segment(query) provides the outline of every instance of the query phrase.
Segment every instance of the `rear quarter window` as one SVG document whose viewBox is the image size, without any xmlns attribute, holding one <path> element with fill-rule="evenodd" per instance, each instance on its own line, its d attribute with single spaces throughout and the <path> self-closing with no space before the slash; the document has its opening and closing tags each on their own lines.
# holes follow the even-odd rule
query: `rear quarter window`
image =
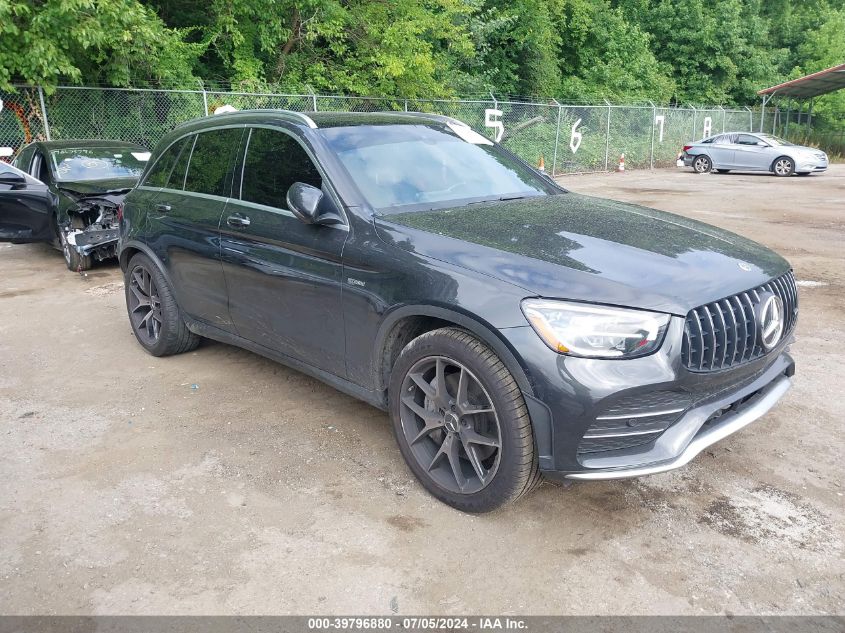
<svg viewBox="0 0 845 633">
<path fill-rule="evenodd" d="M 190 144 L 193 140 L 193 136 L 189 136 L 174 143 L 161 154 L 144 180 L 143 185 L 153 187 L 167 187 L 181 189 L 184 177 L 185 169 L 182 169 L 182 178 L 177 177 L 178 183 L 178 187 L 169 182 L 174 171 L 174 167 L 183 153 L 187 154 L 190 148 Z"/>
</svg>

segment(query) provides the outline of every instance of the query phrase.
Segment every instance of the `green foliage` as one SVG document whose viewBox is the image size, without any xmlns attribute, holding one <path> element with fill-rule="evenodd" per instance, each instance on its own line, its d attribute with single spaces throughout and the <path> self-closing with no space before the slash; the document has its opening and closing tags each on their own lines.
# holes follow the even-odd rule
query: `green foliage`
<svg viewBox="0 0 845 633">
<path fill-rule="evenodd" d="M 135 0 L 46 0 L 39 2 L 24 0 L 0 0 L 0 89 L 8 89 L 13 80 L 42 85 L 48 90 L 60 80 L 121 86 L 152 81 L 178 83 L 191 82 L 193 66 L 200 51 L 197 46 L 186 44 L 181 33 L 167 27 L 153 11 Z"/>
<path fill-rule="evenodd" d="M 0 90 L 17 81 L 51 87 L 60 82 L 120 86 L 132 85 L 199 86 L 199 80 L 243 90 L 268 89 L 419 98 L 474 94 L 550 96 L 569 101 L 634 101 L 753 104 L 758 88 L 845 61 L 845 0 L 511 0 L 208 0 L 202 4 L 194 0 L 0 0 Z M 818 113 L 845 109 L 845 92 L 820 99 Z"/>
</svg>

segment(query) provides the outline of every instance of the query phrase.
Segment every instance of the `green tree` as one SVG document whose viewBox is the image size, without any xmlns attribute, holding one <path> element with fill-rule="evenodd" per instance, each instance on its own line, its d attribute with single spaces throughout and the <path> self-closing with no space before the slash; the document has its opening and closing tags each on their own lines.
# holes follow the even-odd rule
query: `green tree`
<svg viewBox="0 0 845 633">
<path fill-rule="evenodd" d="M 12 82 L 18 81 L 42 85 L 49 90 L 59 81 L 120 86 L 154 81 L 169 84 L 189 84 L 193 82 L 193 67 L 200 50 L 199 46 L 184 43 L 180 33 L 168 28 L 153 11 L 134 0 L 0 0 L 0 89 L 9 89 Z"/>
</svg>

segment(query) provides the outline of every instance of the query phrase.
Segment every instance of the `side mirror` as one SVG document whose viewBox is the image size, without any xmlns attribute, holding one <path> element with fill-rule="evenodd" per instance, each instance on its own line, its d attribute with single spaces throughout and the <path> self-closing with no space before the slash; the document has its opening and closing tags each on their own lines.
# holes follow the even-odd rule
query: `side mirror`
<svg viewBox="0 0 845 633">
<path fill-rule="evenodd" d="M 324 196 L 321 190 L 305 183 L 296 182 L 291 185 L 286 196 L 288 209 L 302 222 L 308 224 L 315 224 L 328 225 L 341 223 L 342 219 L 329 198 Z"/>
<path fill-rule="evenodd" d="M 9 171 L 10 172 L 0 172 L 0 185 L 5 185 L 10 186 L 14 189 L 19 188 L 25 188 L 27 181 L 25 177 L 17 173 Z"/>
</svg>

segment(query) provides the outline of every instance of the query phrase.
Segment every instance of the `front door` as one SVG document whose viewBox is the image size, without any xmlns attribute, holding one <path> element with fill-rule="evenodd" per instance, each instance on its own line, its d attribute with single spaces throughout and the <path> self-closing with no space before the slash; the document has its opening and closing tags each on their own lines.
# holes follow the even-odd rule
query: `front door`
<svg viewBox="0 0 845 633">
<path fill-rule="evenodd" d="M 287 209 L 286 197 L 289 187 L 296 181 L 323 188 L 324 195 L 330 195 L 316 166 L 303 147 L 294 137 L 279 128 L 257 128 L 250 130 L 242 166 L 242 180 L 225 210 L 221 223 L 222 247 L 221 255 L 229 294 L 229 310 L 239 335 L 249 340 L 341 377 L 345 376 L 345 334 L 341 308 L 342 250 L 349 231 L 347 225 L 323 226 L 304 224 Z"/>
<path fill-rule="evenodd" d="M 0 162 L 0 241 L 21 243 L 51 240 L 54 236 L 52 221 L 56 201 L 56 197 L 45 184 L 7 163 Z"/>
<path fill-rule="evenodd" d="M 762 171 L 768 170 L 774 157 L 770 157 L 770 146 L 766 143 L 753 135 L 747 134 L 739 134 L 738 137 L 735 155 L 735 165 L 737 169 L 747 170 Z"/>
</svg>

